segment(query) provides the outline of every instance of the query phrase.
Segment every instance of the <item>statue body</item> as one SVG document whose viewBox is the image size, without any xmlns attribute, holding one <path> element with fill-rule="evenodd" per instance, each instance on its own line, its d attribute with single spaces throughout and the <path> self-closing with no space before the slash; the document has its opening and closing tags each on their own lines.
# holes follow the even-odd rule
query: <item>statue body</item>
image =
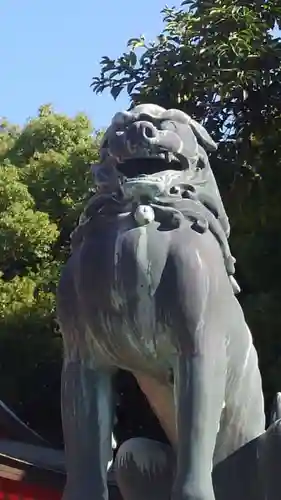
<svg viewBox="0 0 281 500">
<path fill-rule="evenodd" d="M 204 129 L 178 110 L 165 110 L 156 106 L 145 105 L 116 116 L 106 134 L 101 153 L 101 165 L 95 168 L 99 190 L 89 204 L 73 237 L 73 252 L 62 272 L 58 290 L 58 316 L 64 340 L 64 363 L 62 377 L 62 411 L 68 478 L 63 500 L 107 499 L 106 471 L 111 452 L 111 433 L 114 413 L 111 380 L 115 370 L 120 367 L 133 373 L 174 448 L 177 458 L 177 468 L 171 500 L 215 500 L 211 469 L 244 445 L 261 435 L 265 430 L 264 404 L 257 355 L 241 308 L 235 296 L 238 286 L 233 278 L 234 264 L 227 242 L 229 231 L 228 222 L 204 147 L 214 149 L 214 144 Z M 146 157 L 139 165 L 147 165 L 147 158 L 163 167 L 156 172 L 127 177 L 122 174 L 122 164 L 135 163 Z"/>
</svg>

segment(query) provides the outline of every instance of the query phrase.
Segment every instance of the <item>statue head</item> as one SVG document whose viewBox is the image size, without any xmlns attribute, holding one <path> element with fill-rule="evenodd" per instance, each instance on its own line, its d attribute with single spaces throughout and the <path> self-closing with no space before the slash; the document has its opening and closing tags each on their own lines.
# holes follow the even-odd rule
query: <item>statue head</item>
<svg viewBox="0 0 281 500">
<path fill-rule="evenodd" d="M 164 171 L 185 172 L 190 177 L 194 176 L 200 162 L 202 167 L 208 167 L 204 157 L 204 151 L 215 151 L 217 146 L 203 126 L 182 111 L 177 109 L 166 110 L 165 108 L 152 104 L 137 105 L 129 111 L 119 112 L 114 116 L 110 125 L 106 131 L 100 147 L 100 164 L 94 166 L 93 171 L 97 185 L 102 188 L 111 187 L 123 178 L 129 179 L 153 175 L 156 182 L 157 174 Z"/>
<path fill-rule="evenodd" d="M 100 149 L 100 163 L 93 166 L 92 170 L 98 191 L 110 193 L 116 191 L 122 186 L 123 195 L 127 198 L 138 200 L 142 198 L 154 200 L 176 195 L 175 187 L 181 186 L 191 186 L 202 199 L 208 198 L 212 205 L 216 207 L 216 211 L 227 237 L 229 233 L 228 219 L 223 206 L 217 184 L 210 166 L 207 153 L 216 151 L 217 145 L 203 126 L 179 109 L 167 109 L 153 104 L 142 104 L 134 107 L 129 111 L 125 111 L 115 114 L 103 138 Z"/>
</svg>

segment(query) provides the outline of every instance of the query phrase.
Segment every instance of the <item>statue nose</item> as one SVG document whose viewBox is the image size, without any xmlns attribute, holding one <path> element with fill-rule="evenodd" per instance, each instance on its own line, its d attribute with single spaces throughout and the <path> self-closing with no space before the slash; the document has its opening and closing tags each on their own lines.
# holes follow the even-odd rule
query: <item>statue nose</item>
<svg viewBox="0 0 281 500">
<path fill-rule="evenodd" d="M 144 121 L 139 121 L 141 122 L 136 122 L 132 124 L 127 134 L 128 139 L 132 142 L 132 144 L 142 143 L 144 142 L 148 143 L 152 140 L 157 136 L 157 129 L 152 123 Z"/>
<path fill-rule="evenodd" d="M 140 124 L 141 132 L 142 135 L 144 139 L 151 139 L 157 136 L 157 130 L 152 124 L 143 122 L 143 123 Z"/>
</svg>

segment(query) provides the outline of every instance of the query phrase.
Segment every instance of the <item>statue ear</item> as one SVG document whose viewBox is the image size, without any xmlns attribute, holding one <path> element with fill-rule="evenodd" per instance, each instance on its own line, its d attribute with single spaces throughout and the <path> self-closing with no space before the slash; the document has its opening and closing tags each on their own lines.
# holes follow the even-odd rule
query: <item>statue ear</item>
<svg viewBox="0 0 281 500">
<path fill-rule="evenodd" d="M 191 118 L 190 119 L 189 124 L 192 130 L 196 137 L 201 143 L 204 148 L 208 151 L 212 152 L 217 150 L 217 145 L 213 140 L 205 128 L 199 123 Z"/>
</svg>

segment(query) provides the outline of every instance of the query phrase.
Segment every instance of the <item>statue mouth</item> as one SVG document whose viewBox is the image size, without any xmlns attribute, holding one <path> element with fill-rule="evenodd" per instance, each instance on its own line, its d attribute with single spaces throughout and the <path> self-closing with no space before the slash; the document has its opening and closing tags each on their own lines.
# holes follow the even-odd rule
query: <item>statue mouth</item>
<svg viewBox="0 0 281 500">
<path fill-rule="evenodd" d="M 170 180 L 180 177 L 182 170 L 182 166 L 179 161 L 174 160 L 168 161 L 163 157 L 146 157 L 144 158 L 132 158 L 120 163 L 116 166 L 117 170 L 121 173 L 121 183 L 125 197 L 136 199 L 140 199 L 144 198 L 153 200 L 167 193 L 167 190 L 170 184 Z"/>
<path fill-rule="evenodd" d="M 182 171 L 183 167 L 179 160 L 173 159 L 170 161 L 166 159 L 164 154 L 161 156 L 139 157 L 127 159 L 122 162 L 117 164 L 116 169 L 128 180 L 132 180 L 143 179 L 143 180 L 149 176 L 154 175 L 169 170 L 178 171 Z"/>
</svg>

